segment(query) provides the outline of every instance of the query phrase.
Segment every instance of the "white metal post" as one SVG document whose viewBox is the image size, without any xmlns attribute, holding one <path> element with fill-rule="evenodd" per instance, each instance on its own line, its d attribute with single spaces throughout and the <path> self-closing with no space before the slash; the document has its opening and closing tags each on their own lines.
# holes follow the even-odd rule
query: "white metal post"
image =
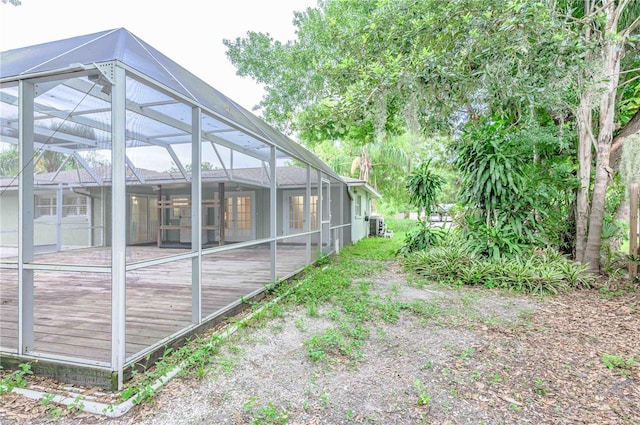
<svg viewBox="0 0 640 425">
<path fill-rule="evenodd" d="M 271 145 L 270 158 L 271 177 L 270 194 L 270 234 L 271 242 L 270 246 L 271 260 L 271 281 L 275 282 L 277 278 L 277 243 L 275 239 L 277 235 L 277 210 L 276 212 L 277 204 L 277 187 L 276 152 L 276 148 Z"/>
<path fill-rule="evenodd" d="M 304 222 L 304 232 L 310 232 L 311 228 L 311 168 L 309 164 L 307 164 L 306 169 L 306 185 L 304 205 L 304 213 L 305 217 Z M 311 245 L 312 235 L 307 233 L 306 240 L 306 264 L 311 264 Z"/>
<path fill-rule="evenodd" d="M 332 213 L 331 208 L 331 185 L 329 180 L 326 183 L 327 191 L 326 189 L 327 195 L 326 209 L 325 213 L 327 214 L 326 219 L 326 224 L 328 228 L 328 233 L 329 241 L 327 241 L 328 245 L 327 253 L 330 253 L 332 248 L 331 246 L 332 240 L 331 236 L 333 232 L 331 230 L 331 217 Z"/>
<path fill-rule="evenodd" d="M 340 224 L 339 233 L 339 248 L 345 247 L 344 246 L 344 205 L 345 191 L 344 193 L 345 186 L 342 182 L 338 182 L 339 188 L 339 226 Z"/>
<path fill-rule="evenodd" d="M 112 349 L 111 362 L 112 371 L 117 372 L 118 389 L 122 389 L 123 383 L 123 371 L 126 354 L 125 328 L 126 320 L 126 225 L 127 221 L 126 212 L 126 141 L 125 137 L 126 121 L 126 79 L 125 70 L 116 66 L 114 70 L 114 84 L 112 90 L 111 130 L 112 142 L 111 162 L 112 170 L 111 240 L 112 258 L 111 319 Z"/>
<path fill-rule="evenodd" d="M 322 174 L 320 170 L 318 170 L 317 173 L 318 197 L 317 217 L 319 233 L 319 247 L 320 257 L 324 256 L 323 255 L 323 195 L 323 187 Z"/>
<path fill-rule="evenodd" d="M 32 262 L 34 258 L 34 195 L 33 191 L 34 181 L 34 166 L 33 162 L 34 152 L 34 100 L 35 92 L 33 83 L 20 79 L 19 86 L 19 204 L 19 220 L 18 233 L 19 237 L 18 268 L 18 354 L 24 354 L 32 349 L 34 344 L 34 279 L 33 270 L 24 269 L 24 264 Z"/>
<path fill-rule="evenodd" d="M 59 184 L 56 191 L 56 251 L 62 251 L 62 228 L 63 206 L 63 189 L 61 184 Z"/>
<path fill-rule="evenodd" d="M 201 109 L 197 107 L 192 109 L 192 159 L 191 182 L 191 250 L 195 251 L 199 254 L 192 259 L 192 323 L 196 324 L 201 322 L 201 298 L 202 258 L 202 216 L 201 197 L 202 199 L 201 170 Z"/>
</svg>

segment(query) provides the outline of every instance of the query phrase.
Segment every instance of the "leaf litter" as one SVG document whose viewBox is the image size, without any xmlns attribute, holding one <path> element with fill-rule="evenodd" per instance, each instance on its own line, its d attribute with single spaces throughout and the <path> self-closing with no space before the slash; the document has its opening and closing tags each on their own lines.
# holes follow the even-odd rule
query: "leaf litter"
<svg viewBox="0 0 640 425">
<path fill-rule="evenodd" d="M 172 380 L 149 402 L 140 404 L 118 420 L 63 410 L 59 418 L 52 418 L 45 406 L 15 394 L 0 396 L 0 421 L 4 424 L 38 424 L 42 423 L 85 424 L 103 423 L 124 424 L 431 424 L 619 424 L 640 425 L 640 305 L 637 288 L 606 297 L 598 289 L 578 290 L 546 298 L 540 298 L 473 287 L 451 288 L 436 284 L 420 286 L 410 283 L 395 262 L 387 262 L 383 271 L 370 278 L 372 290 L 382 299 L 409 303 L 419 301 L 438 307 L 438 315 L 402 310 L 395 321 L 377 321 L 367 324 L 372 329 L 360 348 L 362 357 L 354 360 L 337 354 L 324 361 L 311 362 L 305 342 L 334 325 L 328 316 L 332 306 L 323 306 L 313 318 L 303 307 L 288 307 L 281 317 L 271 318 L 265 326 L 245 328 L 219 355 L 227 361 L 215 363 L 201 380 L 191 376 Z M 94 398 L 114 399 L 94 388 L 74 387 L 74 391 Z M 605 354 L 632 361 L 621 367 L 608 367 L 602 359 Z M 49 380 L 29 377 L 30 385 L 48 388 L 62 385 Z"/>
</svg>

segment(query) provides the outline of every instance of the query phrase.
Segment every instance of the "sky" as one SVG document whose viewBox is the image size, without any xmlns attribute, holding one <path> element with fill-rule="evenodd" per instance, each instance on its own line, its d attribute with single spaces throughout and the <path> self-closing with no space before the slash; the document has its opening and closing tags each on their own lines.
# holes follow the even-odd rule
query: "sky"
<svg viewBox="0 0 640 425">
<path fill-rule="evenodd" d="M 295 38 L 295 29 L 292 23 L 294 11 L 301 11 L 317 5 L 317 0 L 188 0 L 172 1 L 150 0 L 22 0 L 22 5 L 16 7 L 6 4 L 0 4 L 0 51 L 123 27 L 247 109 L 252 110 L 265 93 L 253 79 L 236 76 L 236 68 L 227 59 L 223 39 L 233 39 L 244 36 L 249 30 L 268 33 L 274 38 L 283 42 Z"/>
</svg>

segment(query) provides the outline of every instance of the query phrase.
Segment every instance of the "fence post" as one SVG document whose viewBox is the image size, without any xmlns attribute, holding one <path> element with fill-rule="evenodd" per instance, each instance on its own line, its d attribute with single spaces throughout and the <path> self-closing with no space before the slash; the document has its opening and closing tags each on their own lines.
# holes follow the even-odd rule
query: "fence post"
<svg viewBox="0 0 640 425">
<path fill-rule="evenodd" d="M 638 247 L 638 220 L 639 198 L 639 183 L 632 183 L 629 188 L 630 192 L 630 222 L 629 245 L 629 253 L 631 257 L 629 261 L 629 277 L 631 281 L 633 281 L 638 271 L 638 258 L 640 254 Z"/>
</svg>

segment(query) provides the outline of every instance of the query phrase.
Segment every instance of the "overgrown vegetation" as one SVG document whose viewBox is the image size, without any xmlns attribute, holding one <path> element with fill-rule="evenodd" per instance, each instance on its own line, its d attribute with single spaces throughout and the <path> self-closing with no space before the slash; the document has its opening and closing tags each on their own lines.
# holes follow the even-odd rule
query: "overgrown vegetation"
<svg viewBox="0 0 640 425">
<path fill-rule="evenodd" d="M 532 248 L 555 249 L 587 265 L 594 274 L 611 267 L 610 236 L 619 228 L 609 207 L 607 194 L 618 168 L 620 152 L 640 133 L 640 81 L 637 77 L 640 2 L 628 1 L 463 0 L 452 2 L 432 0 L 382 1 L 328 0 L 295 15 L 296 39 L 284 44 L 263 33 L 249 32 L 246 37 L 225 41 L 228 56 L 240 75 L 251 77 L 269 88 L 260 104 L 266 120 L 286 131 L 295 131 L 303 143 L 327 159 L 341 159 L 334 166 L 343 173 L 356 156 L 358 167 L 350 167 L 382 192 L 384 214 L 409 211 L 411 195 L 403 190 L 403 179 L 431 161 L 445 175 L 448 188 L 459 187 L 459 198 L 447 190 L 448 203 L 459 199 L 464 215 L 459 222 L 479 255 L 495 259 L 515 258 Z M 430 230 L 418 229 L 408 243 L 408 252 L 432 244 Z"/>
<path fill-rule="evenodd" d="M 584 265 L 571 261 L 554 249 L 540 249 L 523 251 L 518 256 L 509 259 L 482 256 L 475 251 L 473 242 L 465 242 L 457 231 L 450 231 L 442 244 L 409 254 L 402 258 L 403 268 L 424 279 L 449 283 L 455 285 L 479 285 L 491 288 L 495 287 L 515 291 L 542 295 L 555 294 L 568 289 L 589 287 L 593 284 L 594 278 Z"/>
<path fill-rule="evenodd" d="M 25 386 L 27 382 L 26 376 L 33 374 L 30 363 L 21 363 L 18 369 L 14 370 L 14 371 L 3 374 L 0 380 L 0 395 L 2 395 L 11 392 L 15 388 L 21 388 Z"/>
</svg>

